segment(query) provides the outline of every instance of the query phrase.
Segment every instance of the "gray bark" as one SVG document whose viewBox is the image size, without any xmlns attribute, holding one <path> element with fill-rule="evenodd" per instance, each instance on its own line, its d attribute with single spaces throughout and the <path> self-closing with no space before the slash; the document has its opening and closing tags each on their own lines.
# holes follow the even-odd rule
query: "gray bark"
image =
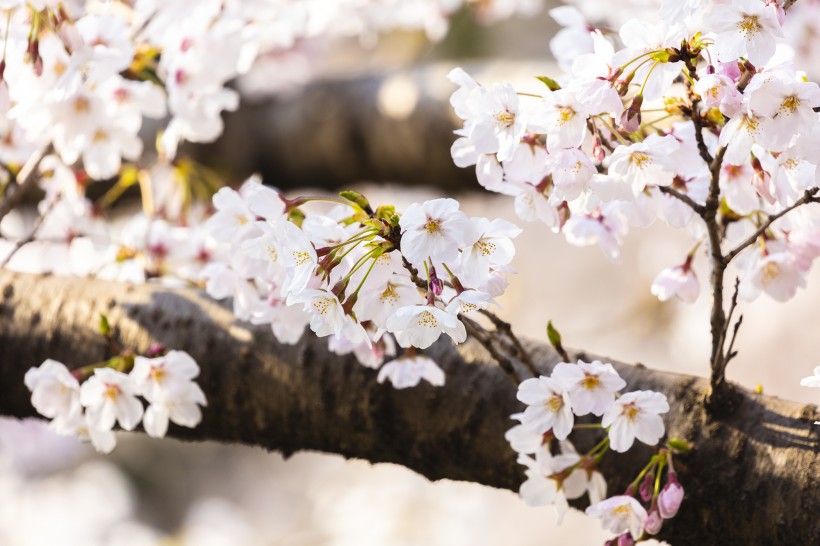
<svg viewBox="0 0 820 546">
<path fill-rule="evenodd" d="M 191 353 L 203 369 L 199 381 L 209 400 L 202 424 L 193 430 L 173 428 L 170 433 L 179 438 L 255 445 L 289 454 L 299 450 L 318 450 L 371 461 L 399 463 L 433 480 L 448 478 L 517 490 L 524 475 L 503 435 L 512 424 L 509 415 L 522 409 L 515 397 L 515 387 L 477 344 L 469 342 L 457 347 L 440 341 L 429 352 L 447 373 L 447 385 L 438 389 L 425 384 L 401 392 L 376 382 L 376 373 L 348 358 L 329 354 L 324 341 L 308 334 L 297 346 L 280 345 L 267 328 L 237 323 L 228 310 L 194 290 L 174 290 L 153 285 L 135 286 L 92 280 L 36 276 L 0 271 L 0 380 L 4 386 L 0 406 L 1 414 L 23 417 L 35 414 L 23 383 L 24 372 L 50 356 L 73 368 L 106 358 L 107 342 L 97 331 L 100 312 L 106 314 L 122 342 L 143 351 L 154 341 Z M 666 416 L 668 434 L 694 443 L 694 450 L 676 458 L 676 466 L 687 496 L 678 517 L 667 522 L 658 538 L 677 544 L 811 544 L 820 536 L 820 466 L 816 408 L 739 390 L 734 412 L 719 417 L 708 414 L 702 404 L 708 382 L 702 379 L 613 362 L 631 389 L 655 389 L 668 395 L 672 411 Z M 628 453 L 607 455 L 602 469 L 614 494 L 621 491 L 647 460 L 651 449 L 639 446 Z M 526 342 L 539 369 L 547 373 L 559 358 L 545 344 Z M 602 432 L 586 430 L 571 437 L 580 448 L 591 447 Z"/>
</svg>

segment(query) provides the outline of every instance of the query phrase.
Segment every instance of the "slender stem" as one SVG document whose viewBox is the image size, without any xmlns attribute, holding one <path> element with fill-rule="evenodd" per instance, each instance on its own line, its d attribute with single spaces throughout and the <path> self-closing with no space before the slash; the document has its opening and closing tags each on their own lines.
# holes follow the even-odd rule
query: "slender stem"
<svg viewBox="0 0 820 546">
<path fill-rule="evenodd" d="M 26 192 L 36 181 L 38 177 L 36 175 L 38 167 L 42 158 L 52 150 L 52 145 L 48 144 L 40 148 L 31 155 L 17 175 L 15 184 L 7 189 L 3 199 L 0 203 L 0 220 L 18 205 Z"/>
<path fill-rule="evenodd" d="M 755 243 L 759 237 L 763 235 L 774 222 L 788 213 L 802 205 L 810 203 L 816 203 L 820 202 L 820 197 L 815 196 L 820 188 L 811 188 L 805 192 L 803 196 L 792 205 L 775 214 L 769 216 L 757 230 L 745 240 L 725 255 L 724 260 L 726 266 L 739 254 L 748 247 Z"/>
<path fill-rule="evenodd" d="M 691 208 L 697 215 L 702 215 L 705 211 L 705 207 L 697 203 L 689 196 L 669 186 L 658 186 L 658 189 L 663 193 L 671 196 L 681 201 Z"/>
<path fill-rule="evenodd" d="M 473 337 L 489 352 L 491 356 L 499 365 L 516 387 L 518 387 L 520 380 L 515 372 L 515 368 L 511 360 L 499 352 L 494 345 L 489 337 L 487 332 L 477 323 L 471 319 L 463 315 L 459 318 L 465 326 L 469 334 Z"/>
<path fill-rule="evenodd" d="M 4 268 L 10 261 L 13 256 L 24 246 L 34 241 L 46 218 L 51 212 L 59 199 L 59 197 L 49 203 L 46 209 L 39 216 L 35 225 L 29 235 L 19 241 L 17 241 L 12 249 L 0 263 L 0 268 Z"/>
<path fill-rule="evenodd" d="M 514 333 L 510 324 L 488 310 L 484 309 L 479 312 L 489 318 L 498 331 L 502 331 L 513 344 L 519 357 L 534 377 L 538 377 L 540 374 L 531 359 L 529 354 L 525 349 L 520 341 Z"/>
<path fill-rule="evenodd" d="M 597 119 L 601 121 L 604 125 L 610 132 L 610 133 L 616 137 L 621 144 L 625 145 L 629 145 L 631 143 L 625 139 L 617 130 L 614 126 L 607 121 L 603 116 L 607 114 L 602 114 L 604 115 L 597 116 Z"/>
<path fill-rule="evenodd" d="M 653 65 L 650 68 L 639 91 L 639 95 L 643 95 L 646 86 L 651 75 L 654 70 L 660 63 L 659 61 L 655 61 Z"/>
</svg>

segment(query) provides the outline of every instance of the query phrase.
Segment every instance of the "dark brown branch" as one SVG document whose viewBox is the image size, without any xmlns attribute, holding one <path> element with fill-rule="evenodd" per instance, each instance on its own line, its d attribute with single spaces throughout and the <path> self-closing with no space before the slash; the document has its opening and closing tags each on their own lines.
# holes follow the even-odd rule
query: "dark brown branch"
<svg viewBox="0 0 820 546">
<path fill-rule="evenodd" d="M 658 189 L 663 193 L 671 196 L 681 201 L 692 209 L 697 215 L 702 216 L 705 211 L 705 207 L 699 204 L 687 195 L 669 186 L 658 186 Z"/>
<path fill-rule="evenodd" d="M 793 210 L 803 205 L 810 203 L 816 203 L 820 202 L 820 197 L 815 196 L 820 188 L 812 188 L 805 191 L 804 195 L 792 205 L 775 214 L 768 216 L 766 221 L 751 235 L 736 247 L 727 253 L 724 258 L 724 264 L 727 265 L 739 254 L 748 247 L 755 243 L 759 237 L 765 233 L 773 223 Z"/>
<path fill-rule="evenodd" d="M 426 352 L 447 372 L 447 384 L 439 389 L 425 384 L 401 391 L 375 381 L 377 372 L 359 365 L 353 358 L 329 354 L 325 340 L 309 336 L 293 347 L 276 343 L 268 328 L 237 323 L 229 310 L 192 291 L 67 278 L 31 276 L 0 271 L 0 384 L 4 385 L 0 413 L 21 417 L 34 415 L 22 380 L 25 370 L 51 356 L 75 368 L 102 359 L 109 343 L 97 330 L 100 312 L 105 313 L 121 342 L 144 352 L 153 341 L 190 352 L 203 368 L 199 381 L 210 402 L 200 426 L 192 430 L 172 427 L 171 434 L 182 439 L 251 444 L 289 454 L 299 450 L 317 450 L 380 462 L 402 464 L 434 480 L 446 478 L 517 490 L 525 475 L 502 435 L 513 424 L 508 415 L 522 410 L 514 386 L 477 343 L 469 342 L 456 347 L 443 340 Z M 817 430 L 811 423 L 820 417 L 816 408 L 739 390 L 737 411 L 720 419 L 704 411 L 706 380 L 612 362 L 631 389 L 655 389 L 669 396 L 671 410 L 665 417 L 668 433 L 694 444 L 694 450 L 674 460 L 687 497 L 677 518 L 666 522 L 659 538 L 674 544 L 812 544 L 820 532 L 820 462 Z M 645 463 L 651 450 L 638 446 L 626 455 L 606 455 L 602 469 L 609 481 L 610 491 L 622 491 Z M 547 345 L 522 340 L 538 370 L 547 374 L 559 358 Z M 580 430 L 571 437 L 581 452 L 593 447 L 596 431 Z M 576 355 L 589 361 L 595 355 Z"/>
</svg>

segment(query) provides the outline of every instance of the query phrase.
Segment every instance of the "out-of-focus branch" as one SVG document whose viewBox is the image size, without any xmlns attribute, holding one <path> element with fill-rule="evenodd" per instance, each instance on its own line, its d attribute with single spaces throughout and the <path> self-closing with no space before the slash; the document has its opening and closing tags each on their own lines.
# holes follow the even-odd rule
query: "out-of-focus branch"
<svg viewBox="0 0 820 546">
<path fill-rule="evenodd" d="M 37 169 L 43 157 L 49 153 L 52 148 L 50 144 L 39 149 L 28 159 L 19 172 L 14 183 L 9 185 L 0 201 L 0 221 L 12 210 L 18 206 L 26 193 L 37 181 Z"/>
<path fill-rule="evenodd" d="M 503 435 L 513 423 L 508 416 L 523 409 L 515 397 L 515 387 L 476 342 L 455 347 L 443 340 L 426 352 L 447 372 L 447 384 L 439 389 L 425 384 L 401 391 L 375 381 L 377 372 L 360 365 L 351 357 L 329 354 L 325 340 L 308 335 L 295 346 L 277 344 L 268 328 L 237 323 L 229 310 L 194 291 L 66 278 L 33 276 L 0 271 L 0 380 L 3 386 L 0 413 L 21 417 L 34 414 L 23 381 L 25 370 L 51 356 L 75 367 L 102 359 L 109 343 L 97 330 L 100 313 L 105 313 L 122 342 L 144 352 L 153 341 L 191 353 L 203 369 L 199 381 L 209 400 L 201 425 L 193 430 L 172 427 L 171 434 L 180 438 L 250 444 L 290 454 L 298 450 L 320 450 L 380 462 L 400 463 L 434 480 L 446 477 L 516 490 L 525 477 Z M 739 391 L 737 410 L 721 418 L 703 410 L 708 380 L 612 362 L 631 389 L 653 389 L 667 394 L 672 409 L 665 417 L 669 435 L 686 439 L 695 449 L 674 459 L 687 494 L 679 516 L 665 524 L 659 538 L 673 543 L 810 544 L 820 533 L 820 462 L 817 431 L 811 423 L 818 418 L 817 408 Z M 648 448 L 636 445 L 634 454 L 605 456 L 602 467 L 613 493 L 622 491 L 645 463 Z M 547 374 L 559 358 L 547 345 L 522 340 L 537 369 Z M 581 451 L 591 448 L 600 438 L 601 431 L 580 430 L 571 437 Z M 588 360 L 596 357 L 575 352 L 571 356 Z"/>
</svg>

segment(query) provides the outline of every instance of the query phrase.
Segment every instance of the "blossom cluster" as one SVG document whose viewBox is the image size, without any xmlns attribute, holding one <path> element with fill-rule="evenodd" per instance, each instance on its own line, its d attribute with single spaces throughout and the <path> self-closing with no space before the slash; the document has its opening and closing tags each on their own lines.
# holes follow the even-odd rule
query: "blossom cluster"
<svg viewBox="0 0 820 546">
<path fill-rule="evenodd" d="M 551 13 L 565 28 L 554 41 L 564 73 L 556 79 L 541 78 L 545 85 L 539 93 L 519 93 L 509 82 L 482 86 L 461 69 L 452 70 L 449 78 L 459 86 L 450 99 L 455 113 L 465 121 L 451 150 L 455 164 L 464 167 L 475 165 L 478 182 L 489 190 L 514 197 L 517 214 L 526 221 L 540 220 L 576 246 L 597 245 L 614 261 L 630 226 L 645 228 L 657 220 L 688 231 L 695 242 L 683 261 L 659 273 L 651 291 L 663 300 L 675 297 L 688 302 L 696 300 L 700 289 L 693 265 L 698 249 L 708 256 L 712 246 L 703 212 L 711 198 L 726 242 L 740 249 L 734 264 L 739 268 L 741 299 L 752 300 L 764 293 L 781 302 L 791 298 L 805 283 L 805 276 L 820 251 L 820 216 L 814 206 L 791 208 L 812 201 L 820 180 L 818 161 L 820 88 L 781 53 L 785 21 L 792 17 L 774 2 L 759 0 L 666 2 L 657 23 L 631 19 L 621 25 L 618 35 L 592 27 L 574 7 L 561 7 Z"/>
<path fill-rule="evenodd" d="M 521 487 L 521 495 L 526 503 L 533 506 L 555 504 L 561 519 L 568 506 L 567 499 L 578 498 L 588 491 L 593 504 L 605 498 L 606 485 L 604 479 L 594 468 L 608 447 L 618 452 L 625 452 L 632 446 L 636 438 L 647 445 L 656 445 L 665 432 L 661 415 L 670 409 L 665 395 L 651 391 L 638 391 L 615 395 L 627 385 L 611 364 L 605 364 L 600 361 L 586 362 L 580 360 L 576 363 L 558 363 L 551 375 L 528 379 L 520 383 L 517 398 L 527 406 L 524 412 L 512 416 L 521 423 L 507 432 L 506 437 L 515 451 L 519 453 L 519 462 L 527 466 L 528 479 Z M 575 418 L 592 414 L 601 419 L 601 426 L 608 431 L 607 438 L 590 453 L 581 458 L 567 439 L 575 424 Z M 561 455 L 552 455 L 551 448 L 553 438 L 560 442 Z"/>
<path fill-rule="evenodd" d="M 116 423 L 124 430 L 131 431 L 142 422 L 145 431 L 152 437 L 160 438 L 165 436 L 170 421 L 178 425 L 192 428 L 200 423 L 202 416 L 200 406 L 207 405 L 206 397 L 194 379 L 199 373 L 199 367 L 189 355 L 182 351 L 172 351 L 158 358 L 134 357 L 131 362 L 118 358 L 113 360 L 132 365 L 129 373 L 104 364 L 71 372 L 63 363 L 48 359 L 39 367 L 29 369 L 25 376 L 25 384 L 32 393 L 31 400 L 33 406 L 44 417 L 51 419 L 50 426 L 58 434 L 78 437 L 90 441 L 100 453 L 109 453 L 114 449 L 117 441 L 113 429 Z M 144 408 L 137 396 L 143 397 L 149 404 Z M 86 374 L 86 380 L 79 381 Z"/>
<path fill-rule="evenodd" d="M 224 246 L 225 261 L 214 262 L 203 270 L 208 293 L 215 298 L 232 297 L 235 316 L 257 324 L 270 324 L 275 337 L 282 343 L 297 343 L 307 325 L 319 337 L 329 336 L 329 349 L 339 354 L 353 353 L 363 365 L 379 369 L 387 357 L 396 355 L 396 344 L 406 350 L 403 356 L 384 365 L 378 380 L 389 379 L 396 388 L 416 385 L 422 378 L 435 385 L 444 384 L 444 374 L 432 360 L 414 351 L 428 348 L 444 333 L 457 344 L 466 340 L 466 327 L 460 319 L 490 307 L 507 286 L 506 274 L 515 251 L 512 240 L 522 231 L 505 220 L 467 217 L 454 199 L 443 198 L 410 205 L 400 216 L 389 204 L 373 209 L 364 197 L 353 192 L 342 192 L 348 199 L 314 198 L 287 198 L 251 179 L 238 191 L 223 187 L 214 197 L 215 214 L 206 222 L 212 236 Z M 314 209 L 325 200 L 333 203 L 323 211 Z"/>
</svg>

